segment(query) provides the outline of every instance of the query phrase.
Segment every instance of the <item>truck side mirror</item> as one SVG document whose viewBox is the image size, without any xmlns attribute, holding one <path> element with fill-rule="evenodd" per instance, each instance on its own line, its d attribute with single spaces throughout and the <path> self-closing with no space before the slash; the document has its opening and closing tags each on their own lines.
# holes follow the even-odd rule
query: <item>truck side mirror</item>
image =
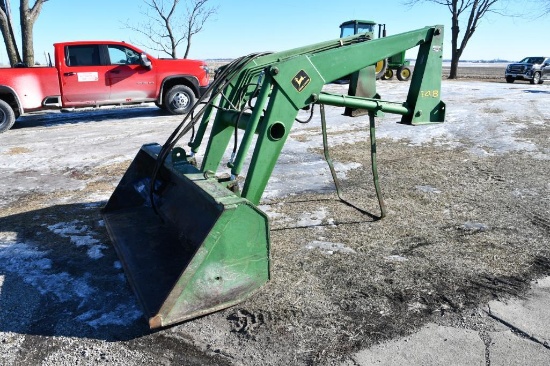
<svg viewBox="0 0 550 366">
<path fill-rule="evenodd" d="M 145 53 L 141 53 L 140 58 L 140 65 L 150 70 L 152 69 L 152 65 L 150 60 L 148 59 L 146 54 Z"/>
</svg>

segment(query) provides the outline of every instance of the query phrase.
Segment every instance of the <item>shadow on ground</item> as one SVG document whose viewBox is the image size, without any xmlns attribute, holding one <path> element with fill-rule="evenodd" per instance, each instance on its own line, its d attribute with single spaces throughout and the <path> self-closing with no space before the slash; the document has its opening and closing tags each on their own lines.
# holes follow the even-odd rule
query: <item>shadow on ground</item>
<svg viewBox="0 0 550 366">
<path fill-rule="evenodd" d="M 526 93 L 543 94 L 550 94 L 550 91 L 544 90 L 530 90 L 528 89 L 523 91 Z"/>
<path fill-rule="evenodd" d="M 47 336 L 59 336 L 93 338 L 110 341 L 133 339 L 150 333 L 143 315 L 127 282 L 113 247 L 110 243 L 101 219 L 99 211 L 103 203 L 60 205 L 0 218 L 0 331 Z"/>
<path fill-rule="evenodd" d="M 91 108 L 69 111 L 65 113 L 57 111 L 40 112 L 20 117 L 11 129 L 20 129 L 40 127 L 44 127 L 83 123 L 99 122 L 107 120 L 125 119 L 151 117 L 158 117 L 167 116 L 168 114 L 155 106 L 145 105 L 130 107 L 112 107 L 110 108 L 104 107 L 96 109 Z"/>
</svg>

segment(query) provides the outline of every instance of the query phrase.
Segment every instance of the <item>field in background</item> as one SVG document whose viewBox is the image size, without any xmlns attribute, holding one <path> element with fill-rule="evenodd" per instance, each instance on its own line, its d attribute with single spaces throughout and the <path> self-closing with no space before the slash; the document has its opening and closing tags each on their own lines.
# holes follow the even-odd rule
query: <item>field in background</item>
<svg viewBox="0 0 550 366">
<path fill-rule="evenodd" d="M 499 81 L 504 82 L 504 71 L 507 63 L 481 63 L 463 62 L 459 64 L 459 78 L 468 79 L 475 79 L 487 81 Z M 213 77 L 215 70 L 224 65 L 232 61 L 231 59 L 215 59 L 213 60 L 205 60 L 210 70 L 211 77 Z M 450 62 L 443 62 L 442 77 L 447 78 L 450 71 Z"/>
</svg>

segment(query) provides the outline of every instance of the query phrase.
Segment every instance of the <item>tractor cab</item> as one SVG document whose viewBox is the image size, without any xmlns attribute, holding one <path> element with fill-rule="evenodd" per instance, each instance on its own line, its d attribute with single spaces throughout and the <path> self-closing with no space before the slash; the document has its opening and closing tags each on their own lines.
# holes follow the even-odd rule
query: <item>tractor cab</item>
<svg viewBox="0 0 550 366">
<path fill-rule="evenodd" d="M 354 35 L 361 33 L 374 33 L 374 31 L 376 24 L 375 22 L 367 20 L 351 20 L 345 22 L 340 25 L 340 38 L 342 38 Z"/>
</svg>

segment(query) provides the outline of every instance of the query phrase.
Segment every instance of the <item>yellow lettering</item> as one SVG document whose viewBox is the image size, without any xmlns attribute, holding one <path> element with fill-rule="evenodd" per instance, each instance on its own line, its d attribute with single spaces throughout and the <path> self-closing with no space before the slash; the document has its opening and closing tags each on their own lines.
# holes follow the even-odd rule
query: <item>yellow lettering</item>
<svg viewBox="0 0 550 366">
<path fill-rule="evenodd" d="M 420 97 L 423 98 L 438 98 L 439 96 L 439 90 L 429 90 L 427 91 L 420 91 Z"/>
</svg>

